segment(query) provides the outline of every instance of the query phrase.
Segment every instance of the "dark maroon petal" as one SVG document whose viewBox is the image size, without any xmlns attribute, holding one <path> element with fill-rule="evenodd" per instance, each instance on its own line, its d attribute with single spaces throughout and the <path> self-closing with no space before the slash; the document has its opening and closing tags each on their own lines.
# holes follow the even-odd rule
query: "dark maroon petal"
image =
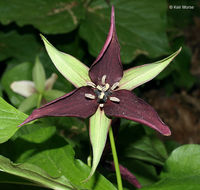
<svg viewBox="0 0 200 190">
<path fill-rule="evenodd" d="M 171 135 L 170 129 L 168 127 L 160 118 L 155 110 L 148 104 L 143 100 L 139 98 L 130 91 L 126 90 L 119 90 L 114 92 L 111 96 L 116 97 L 121 101 L 118 103 L 111 102 L 110 99 L 104 106 L 105 113 L 107 116 L 111 116 L 124 118 L 138 122 L 146 125 L 156 130 L 164 135 L 168 136 Z"/>
<path fill-rule="evenodd" d="M 141 188 L 141 185 L 135 176 L 126 168 L 120 164 L 119 163 L 119 167 L 122 178 L 127 181 L 131 184 L 137 188 Z M 116 171 L 115 170 L 114 162 L 109 162 L 110 168 L 112 171 Z"/>
<path fill-rule="evenodd" d="M 85 86 L 80 88 L 79 88 L 57 99 L 46 104 L 39 108 L 34 110 L 30 116 L 21 124 L 18 126 L 21 126 L 27 123 L 36 119 L 48 116 L 66 116 L 75 117 L 86 118 L 94 114 L 98 106 L 97 100 L 93 100 L 85 98 L 85 93 L 89 93 L 94 95 L 94 94 L 93 90 L 89 87 Z"/>
<path fill-rule="evenodd" d="M 104 74 L 105 76 L 106 74 L 106 82 L 110 84 L 111 85 L 117 82 L 121 79 L 123 75 L 123 71 L 121 62 L 120 57 L 120 48 L 116 32 L 115 25 L 114 7 L 112 7 L 111 20 L 110 30 L 105 43 L 100 53 L 95 61 L 90 68 L 89 73 L 89 75 L 92 81 L 96 84 L 101 84 L 101 80 Z"/>
</svg>

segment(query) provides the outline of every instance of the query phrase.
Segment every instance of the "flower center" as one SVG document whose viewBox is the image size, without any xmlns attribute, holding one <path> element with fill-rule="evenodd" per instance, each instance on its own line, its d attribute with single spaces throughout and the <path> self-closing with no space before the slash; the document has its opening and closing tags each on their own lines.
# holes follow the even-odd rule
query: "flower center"
<svg viewBox="0 0 200 190">
<path fill-rule="evenodd" d="M 119 82 L 114 83 L 111 88 L 107 82 L 106 84 L 106 75 L 103 75 L 101 82 L 101 85 L 97 85 L 97 86 L 92 82 L 87 82 L 87 85 L 92 87 L 94 91 L 95 95 L 94 95 L 87 93 L 86 92 L 85 97 L 89 99 L 97 99 L 97 101 L 100 105 L 101 109 L 102 108 L 104 107 L 104 103 L 106 103 L 108 98 L 112 101 L 116 103 L 118 103 L 121 101 L 116 97 L 111 96 L 113 91 L 118 87 L 119 83 Z"/>
</svg>

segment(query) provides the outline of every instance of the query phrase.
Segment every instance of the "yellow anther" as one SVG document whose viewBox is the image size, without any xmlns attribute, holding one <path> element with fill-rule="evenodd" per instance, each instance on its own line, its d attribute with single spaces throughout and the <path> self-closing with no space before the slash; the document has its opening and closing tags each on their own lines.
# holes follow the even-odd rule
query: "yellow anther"
<svg viewBox="0 0 200 190">
<path fill-rule="evenodd" d="M 114 90 L 118 87 L 119 83 L 120 82 L 117 82 L 112 85 L 111 90 Z"/>
<path fill-rule="evenodd" d="M 109 97 L 110 100 L 114 102 L 120 102 L 120 99 L 116 97 Z"/>
<path fill-rule="evenodd" d="M 102 90 L 105 91 L 107 91 L 109 89 L 110 85 L 107 83 L 106 83 Z"/>
<path fill-rule="evenodd" d="M 100 91 L 104 90 L 103 89 L 103 87 L 99 85 L 98 84 L 96 88 Z"/>
<path fill-rule="evenodd" d="M 106 75 L 103 75 L 102 80 L 102 85 L 105 85 Z"/>
<path fill-rule="evenodd" d="M 95 99 L 95 96 L 91 94 L 86 93 L 85 96 L 87 98 L 91 99 Z"/>
<path fill-rule="evenodd" d="M 92 86 L 90 87 L 96 88 L 96 85 L 92 82 L 90 81 L 86 83 L 87 85 L 88 86 Z"/>
</svg>

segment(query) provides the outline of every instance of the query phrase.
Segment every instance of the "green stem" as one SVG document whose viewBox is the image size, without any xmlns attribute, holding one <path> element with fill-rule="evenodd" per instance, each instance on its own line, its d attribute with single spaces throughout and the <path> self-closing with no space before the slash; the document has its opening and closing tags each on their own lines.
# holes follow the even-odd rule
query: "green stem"
<svg viewBox="0 0 200 190">
<path fill-rule="evenodd" d="M 39 108 L 41 104 L 42 96 L 42 94 L 40 92 L 37 103 L 37 108 Z"/>
<path fill-rule="evenodd" d="M 111 147 L 113 156 L 114 163 L 115 167 L 117 182 L 118 186 L 118 190 L 123 190 L 122 181 L 120 172 L 118 159 L 116 149 L 115 142 L 113 134 L 112 128 L 110 125 L 109 131 L 109 135 Z"/>
</svg>

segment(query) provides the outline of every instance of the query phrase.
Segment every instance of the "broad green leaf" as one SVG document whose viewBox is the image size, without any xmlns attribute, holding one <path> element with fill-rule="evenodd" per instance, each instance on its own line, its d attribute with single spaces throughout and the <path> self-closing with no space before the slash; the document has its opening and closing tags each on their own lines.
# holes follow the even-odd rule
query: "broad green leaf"
<svg viewBox="0 0 200 190">
<path fill-rule="evenodd" d="M 64 95 L 65 93 L 61 91 L 57 90 L 52 89 L 54 90 L 49 90 L 44 92 L 44 94 L 43 94 L 46 101 L 48 102 L 53 100 Z"/>
<path fill-rule="evenodd" d="M 41 36 L 43 40 L 47 51 L 52 61 L 61 74 L 68 80 L 76 87 L 86 86 L 86 82 L 90 81 L 90 79 L 88 73 L 89 68 L 72 56 L 59 51 L 50 44 L 45 37 L 41 35 Z"/>
<path fill-rule="evenodd" d="M 158 61 L 154 63 L 142 65 L 143 66 L 134 67 L 125 71 L 124 70 L 124 75 L 122 79 L 120 80 L 119 89 L 124 89 L 131 90 L 149 81 L 158 75 L 180 52 L 181 50 L 181 48 L 168 57 L 162 60 Z"/>
<path fill-rule="evenodd" d="M 144 136 L 135 142 L 127 146 L 124 152 L 124 156 L 130 158 L 134 158 L 140 160 L 163 166 L 167 157 L 167 153 L 163 143 L 158 139 L 156 137 L 152 137 Z"/>
<path fill-rule="evenodd" d="M 165 171 L 161 173 L 161 180 L 155 184 L 151 186 L 141 189 L 144 190 L 182 190 L 184 189 L 195 190 L 199 189 L 200 183 L 200 167 L 199 163 L 200 157 L 200 145 L 197 145 L 191 144 L 189 145 L 184 145 L 174 150 L 168 159 L 165 164 L 164 170 Z"/>
<path fill-rule="evenodd" d="M 88 181 L 84 183 L 82 181 L 87 178 L 91 170 L 92 169 L 81 161 L 74 158 L 75 153 L 71 146 L 62 138 L 56 135 L 50 139 L 42 144 L 31 144 L 35 151 L 28 157 L 22 155 L 28 153 L 27 147 L 25 152 L 20 156 L 22 158 L 16 162 L 24 162 L 36 165 L 48 173 L 51 177 L 57 178 L 63 176 L 69 180 L 69 182 L 77 187 L 77 189 L 98 190 L 116 190 L 115 186 L 111 183 L 105 178 L 101 175 L 97 173 Z M 27 142 L 25 145 L 23 140 L 21 145 L 18 147 L 26 147 L 29 145 Z M 14 145 L 15 146 L 17 145 L 17 141 Z"/>
<path fill-rule="evenodd" d="M 181 50 L 181 55 L 177 57 L 174 61 L 174 63 L 170 66 L 172 67 L 172 71 L 171 75 L 173 78 L 174 84 L 179 87 L 184 88 L 188 89 L 187 90 L 191 89 L 191 88 L 194 84 L 196 80 L 196 78 L 192 75 L 191 70 L 192 57 L 193 55 L 190 48 L 184 45 L 183 44 L 182 52 Z"/>
<path fill-rule="evenodd" d="M 169 53 L 169 48 L 168 41 L 166 33 L 166 28 L 167 24 L 166 20 L 167 6 L 168 6 L 166 1 L 154 0 L 153 3 L 157 6 L 152 6 L 152 2 L 148 0 L 133 1 L 116 0 L 112 0 L 111 4 L 115 6 L 116 24 L 116 29 L 119 41 L 121 48 L 121 52 L 122 62 L 128 63 L 132 61 L 137 55 L 143 54 L 152 57 L 157 57 Z M 105 42 L 107 35 L 109 31 L 110 19 L 111 8 L 107 4 L 105 0 L 93 0 L 87 8 L 86 18 L 81 24 L 80 29 L 80 33 L 81 37 L 87 41 L 89 46 L 89 50 L 92 55 L 96 57 L 99 53 Z"/>
<path fill-rule="evenodd" d="M 44 69 L 38 57 L 37 56 L 36 61 L 34 67 L 33 66 L 32 76 L 35 86 L 38 92 L 42 93 L 44 91 L 45 87 L 45 83 L 46 77 Z"/>
<path fill-rule="evenodd" d="M 9 184 L 14 184 L 12 185 L 16 188 L 17 183 L 19 185 L 25 185 L 26 189 L 27 187 L 26 185 L 34 186 L 34 183 L 20 177 L 0 171 L 0 184 L 1 188 L 8 190 L 10 190 L 15 189 L 11 187 L 10 189 L 8 185 Z M 6 187 L 3 186 L 5 185 Z"/>
<path fill-rule="evenodd" d="M 4 25 L 12 22 L 16 22 L 20 26 L 28 25 L 32 25 L 36 28 L 45 33 L 53 34 L 62 33 L 66 33 L 71 31 L 75 29 L 78 25 L 80 20 L 84 14 L 84 10 L 82 4 L 80 0 L 53 0 L 55 1 L 49 0 L 28 0 L 30 1 L 22 0 L 8 0 L 4 1 L 0 1 L 0 20 Z"/>
<path fill-rule="evenodd" d="M 89 176 L 88 179 L 93 175 L 97 167 L 104 149 L 107 137 L 109 127 L 111 123 L 111 119 L 107 118 L 103 110 L 99 107 L 96 112 L 90 119 L 90 140 L 92 145 L 93 155 L 92 168 Z"/>
<path fill-rule="evenodd" d="M 174 40 L 173 39 L 172 49 L 175 50 L 182 44 L 182 49 L 179 56 L 177 56 L 175 60 L 174 59 L 173 64 L 171 64 L 166 68 L 164 72 L 160 73 L 157 78 L 158 80 L 162 80 L 162 79 L 167 77 L 170 75 L 170 81 L 171 87 L 173 83 L 173 87 L 170 88 L 177 88 L 175 87 L 183 88 L 188 90 L 193 86 L 196 81 L 196 78 L 192 75 L 191 70 L 192 53 L 190 48 L 185 45 L 184 44 L 184 38 L 178 38 Z"/>
<path fill-rule="evenodd" d="M 145 187 L 140 189 L 143 190 L 198 190 L 200 186 L 200 176 L 188 176 L 190 177 L 172 178 L 165 178 L 157 183 L 151 186 Z"/>
<path fill-rule="evenodd" d="M 2 77 L 1 82 L 2 85 L 5 91 L 8 95 L 9 99 L 13 105 L 18 106 L 24 98 L 20 95 L 19 95 L 12 91 L 12 90 L 10 87 L 11 83 L 12 83 L 15 81 L 28 80 L 32 80 L 32 64 L 27 62 L 24 62 L 9 69 L 5 71 Z"/>
<path fill-rule="evenodd" d="M 10 105 L 4 100 L 1 97 L 0 100 L 0 143 L 2 143 L 6 141 L 13 136 L 15 132 L 20 128 L 18 126 L 27 116 Z"/>
<path fill-rule="evenodd" d="M 199 163 L 200 157 L 200 145 L 190 144 L 192 145 L 184 145 L 174 150 L 170 156 L 167 160 L 165 166 L 165 172 L 163 172 L 162 177 L 175 177 L 199 175 L 200 178 L 200 167 Z"/>
<path fill-rule="evenodd" d="M 33 108 L 35 108 L 37 106 L 37 102 L 39 95 L 36 93 L 33 94 L 27 98 L 22 101 L 18 108 L 21 112 L 26 112 Z"/>
<path fill-rule="evenodd" d="M 23 164 L 16 164 L 12 162 L 7 158 L 2 156 L 0 156 L 0 167 L 1 171 L 18 176 L 19 176 L 32 181 L 39 185 L 39 186 L 46 187 L 53 189 L 62 190 L 70 190 L 75 189 L 64 176 L 62 176 L 56 179 L 50 176 L 44 171 L 38 167 L 37 166 L 25 163 Z"/>
<path fill-rule="evenodd" d="M 54 135 L 56 131 L 56 127 L 55 126 L 41 123 L 36 123 L 38 124 L 34 124 L 21 127 L 15 134 L 12 139 L 13 140 L 17 138 L 20 138 L 25 140 L 29 142 L 36 143 L 41 143 L 47 140 Z"/>
<path fill-rule="evenodd" d="M 17 59 L 19 61 L 24 61 L 22 62 L 29 61 L 34 62 L 35 60 L 35 55 L 39 52 L 40 48 L 41 48 L 39 44 L 36 40 L 34 36 L 29 34 L 20 34 L 15 31 L 10 31 L 12 32 L 5 32 L 7 33 L 0 32 L 0 61 L 4 60 L 8 58 L 13 57 Z M 2 14 L 1 7 L 2 9 L 1 4 L 0 6 L 0 14 Z M 0 4 L 2 3 L 6 2 L 4 1 L 0 1 Z"/>
</svg>

